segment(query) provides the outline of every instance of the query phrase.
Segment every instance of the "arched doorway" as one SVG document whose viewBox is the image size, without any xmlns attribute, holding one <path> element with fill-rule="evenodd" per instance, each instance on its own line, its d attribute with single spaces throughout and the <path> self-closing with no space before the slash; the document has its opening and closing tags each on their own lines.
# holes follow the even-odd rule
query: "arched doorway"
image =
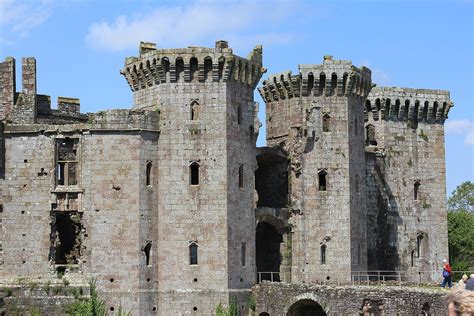
<svg viewBox="0 0 474 316">
<path fill-rule="evenodd" d="M 327 316 L 326 312 L 324 310 L 321 305 L 314 301 L 310 299 L 303 299 L 298 301 L 291 306 L 288 311 L 287 316 Z"/>
<path fill-rule="evenodd" d="M 257 224 L 256 235 L 256 260 L 258 276 L 257 280 L 259 281 L 266 280 L 280 282 L 280 277 L 279 273 L 281 261 L 280 246 L 283 240 L 282 236 L 273 225 L 265 222 L 260 222 Z M 277 273 L 267 273 L 269 272 L 279 272 Z"/>
</svg>

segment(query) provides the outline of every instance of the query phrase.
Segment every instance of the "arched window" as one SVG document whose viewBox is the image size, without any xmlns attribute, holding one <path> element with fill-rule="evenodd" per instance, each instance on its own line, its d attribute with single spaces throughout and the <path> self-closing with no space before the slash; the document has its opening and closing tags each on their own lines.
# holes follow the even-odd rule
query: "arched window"
<svg viewBox="0 0 474 316">
<path fill-rule="evenodd" d="M 381 111 L 381 102 L 379 98 L 378 97 L 375 101 L 376 116 L 375 114 L 374 120 L 378 120 L 380 119 Z"/>
<path fill-rule="evenodd" d="M 189 253 L 190 261 L 190 265 L 197 265 L 198 263 L 198 245 L 194 242 L 192 242 L 189 246 Z"/>
<path fill-rule="evenodd" d="M 436 122 L 438 107 L 438 103 L 436 100 L 433 105 L 433 110 L 431 120 L 431 122 Z"/>
<path fill-rule="evenodd" d="M 369 120 L 369 117 L 372 116 L 371 106 L 371 102 L 368 98 L 365 102 L 365 109 L 366 115 L 366 119 Z"/>
<path fill-rule="evenodd" d="M 322 121 L 323 132 L 329 132 L 330 130 L 330 115 L 326 113 L 326 114 L 323 115 L 323 123 Z"/>
<path fill-rule="evenodd" d="M 247 243 L 243 242 L 241 244 L 241 266 L 245 266 L 246 264 L 246 244 Z"/>
<path fill-rule="evenodd" d="M 397 121 L 400 117 L 400 100 L 398 99 L 396 99 L 395 104 L 393 108 L 394 117 Z"/>
<path fill-rule="evenodd" d="M 190 164 L 189 170 L 190 168 L 190 185 L 199 185 L 199 166 L 198 162 L 194 161 Z"/>
<path fill-rule="evenodd" d="M 151 175 L 152 167 L 152 163 L 151 161 L 147 161 L 146 166 L 146 185 L 149 186 L 151 185 Z"/>
<path fill-rule="evenodd" d="M 414 200 L 418 200 L 419 189 L 421 184 L 422 183 L 418 180 L 417 179 L 414 183 Z"/>
<path fill-rule="evenodd" d="M 391 100 L 387 98 L 385 101 L 385 118 L 383 119 L 388 120 L 390 119 L 391 104 Z"/>
<path fill-rule="evenodd" d="M 344 95 L 346 93 L 347 85 L 348 74 L 346 73 L 344 73 L 343 76 L 343 85 L 342 94 Z"/>
<path fill-rule="evenodd" d="M 243 188 L 244 184 L 243 177 L 244 176 L 243 173 L 243 164 L 240 164 L 238 173 L 239 179 L 239 188 Z"/>
<path fill-rule="evenodd" d="M 420 258 L 421 254 L 421 243 L 423 238 L 423 234 L 422 233 L 418 233 L 417 236 L 416 247 L 417 245 L 417 258 Z"/>
<path fill-rule="evenodd" d="M 193 101 L 190 106 L 190 119 L 193 120 L 198 120 L 199 118 L 199 103 L 195 101 Z"/>
<path fill-rule="evenodd" d="M 326 170 L 323 169 L 318 172 L 318 183 L 319 191 L 326 191 L 327 189 L 327 174 Z"/>
<path fill-rule="evenodd" d="M 320 259 L 321 265 L 326 264 L 326 249 L 327 247 L 324 243 L 322 246 L 321 244 L 320 251 Z"/>
<path fill-rule="evenodd" d="M 151 251 L 152 243 L 148 241 L 143 249 L 145 256 L 145 260 L 146 266 L 150 266 L 151 264 Z"/>
<path fill-rule="evenodd" d="M 371 124 L 370 124 L 366 126 L 366 142 L 367 146 L 373 145 L 374 146 L 378 145 L 377 144 L 375 132 L 375 126 Z"/>
<path fill-rule="evenodd" d="M 403 110 L 403 118 L 408 120 L 410 103 L 410 100 L 405 100 L 405 104 Z"/>
</svg>

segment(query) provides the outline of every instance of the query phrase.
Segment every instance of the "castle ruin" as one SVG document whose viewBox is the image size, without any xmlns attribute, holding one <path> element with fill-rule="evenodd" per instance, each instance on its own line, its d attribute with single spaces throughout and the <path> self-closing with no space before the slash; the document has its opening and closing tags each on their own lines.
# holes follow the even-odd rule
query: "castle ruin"
<svg viewBox="0 0 474 316">
<path fill-rule="evenodd" d="M 152 43 L 140 43 L 139 56 L 126 58 L 122 72 L 133 94 L 133 109 L 81 114 L 79 99 L 60 97 L 54 110 L 49 96 L 36 93 L 36 59 L 22 58 L 22 91 L 16 91 L 15 59 L 8 57 L 0 65 L 0 279 L 2 284 L 15 283 L 20 278 L 34 279 L 41 283 L 65 274 L 74 284 L 94 278 L 112 313 L 120 307 L 141 315 L 210 314 L 218 304 L 235 300 L 243 311 L 247 309 L 252 286 L 261 280 L 297 284 L 348 282 L 370 271 L 402 271 L 403 281 L 436 281 L 440 261 L 448 255 L 445 181 L 444 122 L 452 105 L 448 91 L 374 86 L 370 69 L 325 55 L 322 64 L 298 65 L 299 73 L 284 72 L 268 76 L 258 90 L 266 104 L 267 147 L 255 147 L 260 125 L 254 92 L 265 70 L 262 64 L 262 48 L 258 45 L 245 59 L 234 54 L 225 41 L 217 41 L 214 48 L 159 49 Z"/>
</svg>

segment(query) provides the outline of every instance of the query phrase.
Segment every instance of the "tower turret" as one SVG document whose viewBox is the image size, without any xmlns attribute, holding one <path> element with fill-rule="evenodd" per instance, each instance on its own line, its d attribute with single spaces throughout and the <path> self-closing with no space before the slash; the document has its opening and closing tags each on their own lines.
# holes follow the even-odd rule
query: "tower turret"
<svg viewBox="0 0 474 316">
<path fill-rule="evenodd" d="M 405 270 L 404 278 L 409 281 L 419 280 L 436 281 L 438 277 L 437 268 L 442 259 L 448 256 L 446 205 L 446 185 L 444 139 L 444 123 L 453 104 L 448 91 L 391 87 L 379 87 L 372 89 L 365 103 L 365 145 L 367 165 L 367 217 L 369 270 Z"/>
<path fill-rule="evenodd" d="M 140 56 L 127 58 L 122 72 L 134 93 L 134 109 L 160 111 L 160 135 L 158 143 L 158 167 L 157 209 L 153 212 L 158 219 L 157 228 L 153 228 L 148 235 L 139 238 L 151 240 L 155 254 L 152 258 L 160 298 L 158 308 L 162 314 L 184 314 L 195 311 L 208 315 L 220 302 L 227 303 L 230 296 L 235 298 L 241 306 L 247 304 L 249 291 L 255 280 L 255 261 L 254 176 L 256 165 L 255 145 L 258 129 L 255 125 L 257 106 L 252 95 L 262 73 L 262 49 L 259 45 L 245 58 L 236 56 L 225 41 L 218 41 L 214 48 L 192 47 L 177 49 L 160 49 L 151 43 L 140 43 Z"/>
<path fill-rule="evenodd" d="M 291 253 L 291 277 L 293 282 L 335 280 L 350 280 L 352 270 L 366 269 L 365 202 L 365 164 L 363 146 L 364 101 L 372 87 L 370 69 L 363 67 L 357 68 L 349 61 L 335 60 L 330 56 L 325 56 L 321 65 L 299 65 L 299 74 L 294 75 L 290 72 L 282 73 L 270 76 L 259 90 L 266 103 L 267 125 L 267 145 L 284 148 L 288 154 L 289 168 L 289 204 L 290 212 L 289 225 L 292 229 L 292 247 L 287 247 Z"/>
</svg>

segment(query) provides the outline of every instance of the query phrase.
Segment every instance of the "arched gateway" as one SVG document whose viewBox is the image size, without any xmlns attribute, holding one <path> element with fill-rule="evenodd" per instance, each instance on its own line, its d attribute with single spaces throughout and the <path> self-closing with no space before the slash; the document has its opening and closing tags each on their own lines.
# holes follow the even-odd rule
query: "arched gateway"
<svg viewBox="0 0 474 316">
<path fill-rule="evenodd" d="M 288 309 L 287 316 L 325 316 L 327 315 L 322 306 L 315 301 L 310 299 L 302 299 L 291 305 L 292 306 Z"/>
</svg>

